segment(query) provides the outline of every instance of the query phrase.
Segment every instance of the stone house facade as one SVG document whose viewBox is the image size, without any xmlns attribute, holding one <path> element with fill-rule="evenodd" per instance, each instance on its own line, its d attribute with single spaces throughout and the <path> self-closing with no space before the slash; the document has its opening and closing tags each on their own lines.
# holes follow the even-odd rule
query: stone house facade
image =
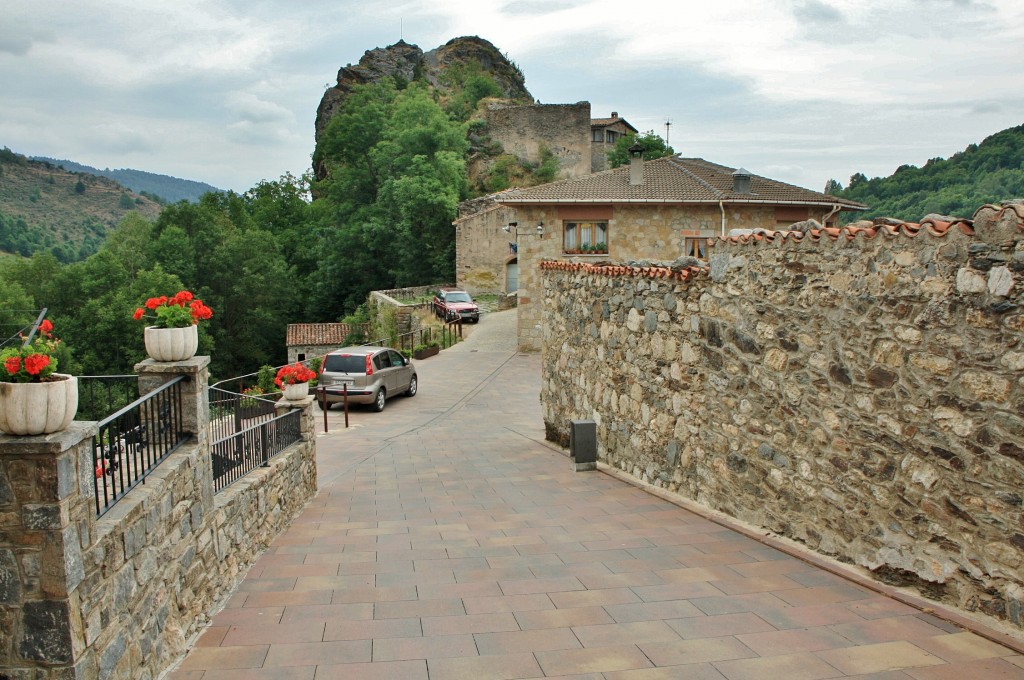
<svg viewBox="0 0 1024 680">
<path fill-rule="evenodd" d="M 591 172 L 598 172 L 608 169 L 607 154 L 613 149 L 620 138 L 627 134 L 637 134 L 638 130 L 613 111 L 609 118 L 598 118 L 590 120 L 591 134 Z"/>
<path fill-rule="evenodd" d="M 629 165 L 580 178 L 523 189 L 512 189 L 495 196 L 495 202 L 516 212 L 507 213 L 518 226 L 517 258 L 519 307 L 518 328 L 520 351 L 540 351 L 542 336 L 539 296 L 542 292 L 537 264 L 544 259 L 565 258 L 574 261 L 674 260 L 681 257 L 706 258 L 709 240 L 737 229 L 770 229 L 812 219 L 824 225 L 834 225 L 840 211 L 866 209 L 862 204 L 816 192 L 705 161 L 676 155 L 648 161 L 636 157 Z M 543 226 L 543 235 L 538 237 L 535 226 Z"/>
<path fill-rule="evenodd" d="M 779 231 L 715 241 L 709 263 L 631 265 L 552 258 L 540 262 L 537 306 L 543 309 L 541 404 L 548 438 L 565 444 L 573 419 L 596 421 L 599 460 L 648 484 L 770 531 L 862 569 L 886 583 L 914 587 L 927 597 L 1024 626 L 1024 537 L 1021 492 L 1024 479 L 1024 202 L 981 207 L 970 220 L 892 224 L 882 221 L 806 231 Z"/>
</svg>

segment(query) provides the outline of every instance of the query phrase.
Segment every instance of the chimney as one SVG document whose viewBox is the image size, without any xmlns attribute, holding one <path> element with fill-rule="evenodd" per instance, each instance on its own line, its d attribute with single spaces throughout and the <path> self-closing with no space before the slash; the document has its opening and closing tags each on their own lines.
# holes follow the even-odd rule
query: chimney
<svg viewBox="0 0 1024 680">
<path fill-rule="evenodd" d="M 612 111 L 611 114 L 611 118 L 615 119 L 618 118 L 618 114 L 616 111 Z"/>
<path fill-rule="evenodd" d="M 638 143 L 634 143 L 628 150 L 630 161 L 630 169 L 629 184 L 633 186 L 643 185 L 643 164 L 644 166 L 643 154 L 644 148 Z"/>
<path fill-rule="evenodd" d="M 741 168 L 732 173 L 733 183 L 733 192 L 735 193 L 746 194 L 751 193 L 751 182 L 752 176 L 750 172 L 743 168 Z"/>
</svg>

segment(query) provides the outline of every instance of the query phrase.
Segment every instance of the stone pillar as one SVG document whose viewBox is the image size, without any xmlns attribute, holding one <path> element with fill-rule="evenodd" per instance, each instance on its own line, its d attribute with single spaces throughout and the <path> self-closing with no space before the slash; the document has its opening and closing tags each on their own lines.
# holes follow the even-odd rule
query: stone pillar
<svg viewBox="0 0 1024 680">
<path fill-rule="evenodd" d="M 148 358 L 134 366 L 139 378 L 139 395 L 143 396 L 157 389 L 178 376 L 184 375 L 188 378 L 182 385 L 182 420 L 184 431 L 193 434 L 196 438 L 199 455 L 197 462 L 197 473 L 203 476 L 198 486 L 202 493 L 202 502 L 204 514 L 212 511 L 214 505 L 211 452 L 208 439 L 209 409 L 209 356 L 197 356 L 180 362 L 158 362 Z"/>
<path fill-rule="evenodd" d="M 0 436 L 0 677 L 79 678 L 91 661 L 80 616 L 79 587 L 85 575 L 82 553 L 83 532 L 88 532 L 96 513 L 92 483 L 92 438 L 96 432 L 96 423 L 75 421 L 66 431 L 42 436 Z"/>
</svg>

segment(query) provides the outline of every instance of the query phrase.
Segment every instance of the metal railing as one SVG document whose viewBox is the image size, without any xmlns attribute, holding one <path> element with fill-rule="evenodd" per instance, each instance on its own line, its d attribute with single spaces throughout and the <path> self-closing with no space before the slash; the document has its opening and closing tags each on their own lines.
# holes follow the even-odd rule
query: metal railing
<svg viewBox="0 0 1024 680">
<path fill-rule="evenodd" d="M 98 423 L 98 430 L 93 439 L 93 462 L 95 473 L 94 479 L 97 515 L 101 516 L 116 504 L 126 493 L 139 484 L 168 456 L 190 437 L 183 429 L 182 408 L 182 383 L 189 378 L 180 376 L 127 405 Z"/>
<path fill-rule="evenodd" d="M 138 398 L 138 374 L 124 375 L 77 376 L 79 391 L 79 404 L 75 419 L 82 421 L 100 420 L 117 411 Z"/>
<path fill-rule="evenodd" d="M 276 401 L 232 392 L 212 386 L 209 391 L 211 455 L 212 459 L 214 492 L 220 491 L 258 467 L 267 466 L 271 458 L 302 438 L 300 430 L 302 410 L 292 409 L 276 416 Z"/>
</svg>

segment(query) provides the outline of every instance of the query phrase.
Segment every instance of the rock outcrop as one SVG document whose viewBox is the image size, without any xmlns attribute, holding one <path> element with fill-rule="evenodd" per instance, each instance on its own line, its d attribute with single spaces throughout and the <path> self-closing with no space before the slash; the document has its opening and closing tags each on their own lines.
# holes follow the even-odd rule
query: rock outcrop
<svg viewBox="0 0 1024 680">
<path fill-rule="evenodd" d="M 329 121 L 340 109 L 346 98 L 355 86 L 376 82 L 388 77 L 407 82 L 423 79 L 443 94 L 448 90 L 444 74 L 454 67 L 473 64 L 491 76 L 501 89 L 503 98 L 532 102 L 533 98 L 526 89 L 523 74 L 489 41 L 474 36 L 454 38 L 444 45 L 425 53 L 418 47 L 402 40 L 390 46 L 366 51 L 357 64 L 345 66 L 339 70 L 336 85 L 325 92 L 317 111 L 315 130 L 317 142 Z"/>
</svg>

